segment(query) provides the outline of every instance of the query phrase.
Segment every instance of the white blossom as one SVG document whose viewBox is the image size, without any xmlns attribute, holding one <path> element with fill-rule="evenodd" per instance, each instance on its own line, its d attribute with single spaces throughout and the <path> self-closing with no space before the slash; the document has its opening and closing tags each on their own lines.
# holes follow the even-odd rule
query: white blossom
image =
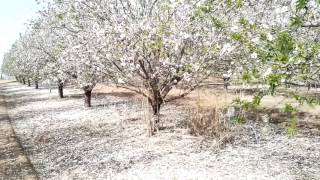
<svg viewBox="0 0 320 180">
<path fill-rule="evenodd" d="M 251 54 L 251 58 L 253 59 L 257 59 L 258 58 L 258 54 L 255 52 Z"/>
<path fill-rule="evenodd" d="M 272 41 L 274 40 L 274 38 L 272 34 L 270 33 L 268 33 L 267 36 L 267 40 Z"/>
<path fill-rule="evenodd" d="M 271 74 L 272 73 L 272 69 L 270 66 L 263 74 L 262 76 L 265 78 Z"/>
</svg>

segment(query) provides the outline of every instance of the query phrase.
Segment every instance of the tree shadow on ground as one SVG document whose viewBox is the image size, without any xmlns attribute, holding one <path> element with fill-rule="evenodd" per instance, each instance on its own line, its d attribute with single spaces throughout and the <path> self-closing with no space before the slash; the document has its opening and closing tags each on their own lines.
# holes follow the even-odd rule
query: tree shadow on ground
<svg viewBox="0 0 320 180">
<path fill-rule="evenodd" d="M 290 114 L 287 113 L 282 111 L 278 108 L 264 108 L 260 110 L 250 110 L 245 113 L 246 118 L 250 120 L 264 121 L 263 120 L 263 116 L 267 115 L 268 117 L 268 122 L 276 124 L 287 123 L 292 119 Z M 297 112 L 296 117 L 298 121 L 298 127 L 313 128 L 319 129 L 320 131 L 320 115 L 317 115 L 306 112 Z"/>
</svg>

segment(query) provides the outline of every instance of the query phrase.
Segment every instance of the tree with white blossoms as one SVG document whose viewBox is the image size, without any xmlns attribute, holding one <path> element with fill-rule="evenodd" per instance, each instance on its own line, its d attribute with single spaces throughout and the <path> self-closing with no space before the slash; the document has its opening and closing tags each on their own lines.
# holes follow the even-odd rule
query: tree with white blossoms
<svg viewBox="0 0 320 180">
<path fill-rule="evenodd" d="M 107 59 L 110 63 L 109 71 L 115 72 L 109 77 L 120 87 L 133 91 L 146 97 L 152 108 L 154 115 L 159 115 L 160 108 L 165 103 L 185 96 L 203 83 L 209 77 L 214 74 L 221 74 L 222 69 L 218 69 L 224 61 L 220 55 L 221 45 L 225 36 L 218 28 L 213 28 L 200 18 L 196 18 L 196 10 L 201 5 L 199 1 L 187 1 L 183 0 L 179 1 L 171 0 L 155 1 L 137 1 L 125 1 L 125 3 L 119 5 L 117 12 L 113 13 L 112 20 L 114 23 L 111 37 L 114 44 L 103 49 Z M 181 93 L 169 95 L 172 89 L 179 89 Z"/>
<path fill-rule="evenodd" d="M 320 46 L 317 34 L 320 30 L 315 27 L 316 22 L 311 22 L 307 20 L 297 22 L 298 15 L 303 11 L 304 19 L 311 13 L 313 17 L 319 17 L 320 3 L 311 0 L 307 1 L 299 1 L 276 3 L 272 1 L 269 2 L 268 10 L 262 9 L 255 11 L 263 15 L 259 16 L 247 17 L 242 16 L 239 22 L 240 30 L 232 35 L 232 38 L 239 43 L 239 45 L 246 49 L 250 57 L 247 65 L 249 65 L 243 78 L 247 81 L 255 79 L 259 79 L 266 83 L 270 87 L 269 92 L 273 93 L 276 87 L 290 83 L 319 83 L 320 60 L 319 59 Z M 275 12 L 273 21 L 267 22 L 267 15 L 271 12 Z M 262 4 L 256 4 L 257 8 Z"/>
<path fill-rule="evenodd" d="M 67 74 L 69 72 L 64 72 L 62 66 L 63 65 L 59 60 L 60 57 L 66 46 L 64 38 L 62 33 L 53 31 L 50 27 L 52 23 L 51 17 L 46 16 L 42 12 L 42 16 L 35 20 L 31 22 L 31 26 L 30 30 L 32 33 L 32 48 L 36 50 L 42 58 L 44 63 L 43 67 L 40 71 L 40 75 L 43 80 L 48 80 L 57 84 L 59 97 L 62 98 L 64 97 L 63 92 L 64 82 L 68 79 Z"/>
<path fill-rule="evenodd" d="M 19 52 L 20 42 L 19 44 L 17 40 L 12 46 L 11 48 L 4 56 L 2 68 L 3 68 L 2 71 L 9 75 L 15 76 L 17 80 L 18 80 L 22 83 L 25 84 L 26 82 L 27 73 L 25 68 L 25 63 L 20 59 L 21 55 Z"/>
<path fill-rule="evenodd" d="M 241 52 L 243 59 L 238 62 L 243 68 L 244 72 L 241 78 L 248 83 L 258 83 L 262 85 L 261 87 L 251 102 L 243 101 L 239 99 L 237 102 L 241 104 L 245 108 L 252 107 L 254 108 L 259 105 L 263 96 L 269 94 L 273 95 L 277 87 L 284 86 L 291 84 L 297 84 L 307 85 L 311 83 L 320 83 L 320 53 L 319 32 L 320 2 L 316 0 L 276 1 L 270 1 L 230 0 L 226 2 L 230 6 L 228 13 L 235 13 L 235 17 L 231 23 L 235 30 L 230 36 L 234 43 L 232 44 L 237 50 Z M 290 120 L 288 131 L 291 135 L 295 133 L 297 128 L 297 120 L 295 116 L 297 109 L 290 104 L 286 104 L 283 111 L 291 114 L 288 117 Z M 320 104 L 319 98 L 312 96 L 308 97 L 293 91 L 292 97 L 302 102 L 305 101 L 310 104 Z M 212 1 L 207 1 L 209 5 Z M 207 12 L 209 15 L 213 12 Z"/>
<path fill-rule="evenodd" d="M 14 66 L 15 68 L 15 62 L 12 58 L 11 53 L 12 53 L 13 45 L 10 50 L 11 51 L 6 52 L 3 56 L 1 67 L 1 73 L 2 73 L 8 76 L 14 76 L 17 74 L 13 71 L 15 70 Z M 16 79 L 20 82 L 20 81 L 16 75 Z"/>
<path fill-rule="evenodd" d="M 11 76 L 15 76 L 16 79 L 21 83 L 22 83 L 22 79 L 18 71 L 16 63 L 17 63 L 15 58 L 13 56 L 14 50 L 16 49 L 15 44 L 11 47 L 10 51 L 6 52 L 3 57 L 3 61 L 1 67 L 1 72 L 6 75 Z"/>
<path fill-rule="evenodd" d="M 42 58 L 38 53 L 37 50 L 33 49 L 31 45 L 32 43 L 32 35 L 28 33 L 24 33 L 26 34 L 20 35 L 20 37 L 13 46 L 9 53 L 7 54 L 9 55 L 4 57 L 8 59 L 4 61 L 7 63 L 11 63 L 11 65 L 9 71 L 11 71 L 17 78 L 21 78 L 24 85 L 26 81 L 27 80 L 28 80 L 28 84 L 30 87 L 30 80 L 34 81 L 35 83 L 35 87 L 38 88 L 38 84 L 41 78 L 39 73 L 43 66 L 44 66 L 44 62 Z"/>
<path fill-rule="evenodd" d="M 72 0 L 70 1 L 52 1 L 47 4 L 47 10 L 43 13 L 48 13 L 50 17 L 54 19 L 50 28 L 52 32 L 63 35 L 65 43 L 64 50 L 59 55 L 58 61 L 61 63 L 62 71 L 75 80 L 80 88 L 84 90 L 85 106 L 91 107 L 91 93 L 96 84 L 102 80 L 105 75 L 102 71 L 101 57 L 103 58 L 100 53 L 101 49 L 101 40 L 98 35 L 101 28 L 100 24 L 96 24 L 100 21 L 96 21 L 92 15 L 95 11 L 88 7 L 86 3 L 92 4 L 90 3 L 92 2 Z"/>
</svg>

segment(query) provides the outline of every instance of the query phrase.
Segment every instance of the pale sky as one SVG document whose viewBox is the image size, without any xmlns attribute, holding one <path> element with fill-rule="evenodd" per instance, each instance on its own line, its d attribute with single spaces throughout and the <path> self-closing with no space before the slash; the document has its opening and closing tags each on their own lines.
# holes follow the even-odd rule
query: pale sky
<svg viewBox="0 0 320 180">
<path fill-rule="evenodd" d="M 36 2 L 34 1 L 36 0 L 0 0 L 0 66 L 2 63 L 3 55 L 11 46 L 19 36 L 19 32 L 20 33 L 24 32 L 26 27 L 25 23 L 27 23 L 29 19 L 35 16 L 38 7 Z"/>
</svg>

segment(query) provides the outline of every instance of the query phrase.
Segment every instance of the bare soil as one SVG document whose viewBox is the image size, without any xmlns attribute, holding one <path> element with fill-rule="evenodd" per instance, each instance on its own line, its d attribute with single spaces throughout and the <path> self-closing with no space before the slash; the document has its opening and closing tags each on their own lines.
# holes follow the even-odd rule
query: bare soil
<svg viewBox="0 0 320 180">
<path fill-rule="evenodd" d="M 5 100 L 1 94 L 0 96 L 0 179 L 9 179 L 20 180 L 18 179 L 31 180 L 38 179 L 37 173 L 35 172 L 34 168 L 20 143 L 19 139 L 16 135 L 13 127 L 12 126 L 11 122 L 7 113 L 6 104 Z"/>
</svg>

